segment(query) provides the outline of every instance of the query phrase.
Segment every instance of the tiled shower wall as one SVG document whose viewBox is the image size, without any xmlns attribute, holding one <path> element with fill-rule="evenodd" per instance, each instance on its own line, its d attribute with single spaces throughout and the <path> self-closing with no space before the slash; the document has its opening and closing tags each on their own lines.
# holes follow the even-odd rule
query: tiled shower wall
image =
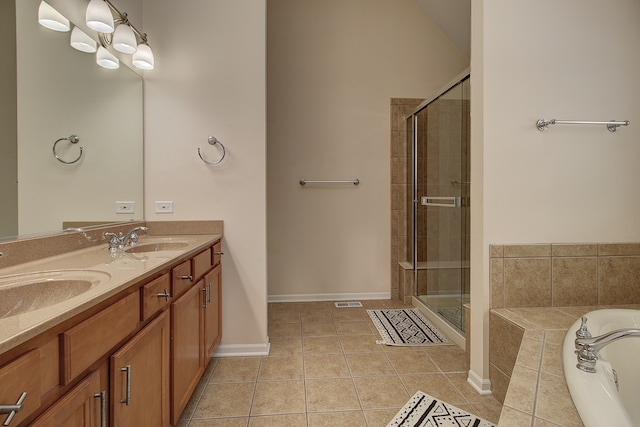
<svg viewBox="0 0 640 427">
<path fill-rule="evenodd" d="M 407 195 L 409 191 L 407 175 L 411 154 L 407 149 L 407 136 L 405 124 L 405 117 L 414 112 L 416 108 L 423 100 L 411 98 L 391 98 L 390 105 L 391 134 L 390 139 L 391 183 L 391 298 L 405 300 L 405 296 L 409 300 L 412 294 L 412 271 L 408 270 L 406 275 L 404 269 L 400 266 L 400 262 L 407 261 L 407 243 L 410 233 L 410 229 L 407 223 L 407 213 L 408 206 Z"/>
<path fill-rule="evenodd" d="M 490 258 L 491 308 L 512 307 L 538 307 L 579 306 L 622 304 L 640 304 L 640 243 L 621 243 L 615 244 L 595 243 L 593 244 L 540 244 L 518 245 L 490 245 Z"/>
</svg>

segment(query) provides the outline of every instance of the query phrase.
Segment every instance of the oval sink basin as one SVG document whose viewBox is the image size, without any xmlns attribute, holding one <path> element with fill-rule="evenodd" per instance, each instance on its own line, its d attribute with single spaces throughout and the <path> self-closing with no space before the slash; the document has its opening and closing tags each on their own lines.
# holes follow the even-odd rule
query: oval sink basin
<svg viewBox="0 0 640 427">
<path fill-rule="evenodd" d="M 156 243 L 150 243 L 140 244 L 131 247 L 125 250 L 125 252 L 130 253 L 155 252 L 160 251 L 168 251 L 179 250 L 185 248 L 189 244 L 185 242 L 158 242 Z"/>
<path fill-rule="evenodd" d="M 29 312 L 60 303 L 83 293 L 99 285 L 111 277 L 108 273 L 90 270 L 86 271 L 59 270 L 33 273 L 28 274 L 7 276 L 0 278 L 0 318 L 8 317 Z"/>
</svg>

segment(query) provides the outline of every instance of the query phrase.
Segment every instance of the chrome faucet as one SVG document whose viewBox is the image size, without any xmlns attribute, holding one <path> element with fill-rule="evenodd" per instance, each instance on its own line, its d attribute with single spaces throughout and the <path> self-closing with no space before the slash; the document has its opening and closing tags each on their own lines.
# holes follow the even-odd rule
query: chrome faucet
<svg viewBox="0 0 640 427">
<path fill-rule="evenodd" d="M 137 244 L 138 240 L 138 232 L 148 232 L 148 227 L 141 226 L 137 226 L 125 233 L 120 232 L 117 234 L 110 232 L 105 232 L 103 236 L 106 238 L 110 238 L 109 245 L 109 249 L 112 253 L 123 249 L 127 246 L 133 246 Z"/>
<path fill-rule="evenodd" d="M 625 329 L 620 329 L 609 332 L 593 338 L 591 334 L 587 329 L 586 325 L 587 321 L 587 317 L 582 317 L 582 322 L 581 326 L 576 333 L 575 345 L 577 358 L 578 362 L 576 367 L 585 372 L 592 373 L 596 372 L 595 366 L 598 359 L 597 354 L 602 348 L 611 343 L 624 338 L 630 338 L 635 337 L 640 338 L 640 329 L 629 328 Z"/>
</svg>

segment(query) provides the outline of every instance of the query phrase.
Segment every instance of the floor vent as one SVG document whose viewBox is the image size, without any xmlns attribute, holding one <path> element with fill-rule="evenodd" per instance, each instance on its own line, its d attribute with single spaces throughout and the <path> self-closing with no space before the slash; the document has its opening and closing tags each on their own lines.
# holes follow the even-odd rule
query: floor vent
<svg viewBox="0 0 640 427">
<path fill-rule="evenodd" d="M 362 307 L 362 303 L 358 301 L 354 301 L 352 302 L 335 302 L 335 306 L 338 308 L 345 308 L 358 307 Z"/>
</svg>

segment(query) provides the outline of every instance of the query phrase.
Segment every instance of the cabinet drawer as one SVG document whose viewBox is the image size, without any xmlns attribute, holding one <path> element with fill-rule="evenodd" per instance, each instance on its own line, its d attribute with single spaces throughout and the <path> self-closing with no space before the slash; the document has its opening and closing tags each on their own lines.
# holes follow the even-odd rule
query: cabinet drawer
<svg viewBox="0 0 640 427">
<path fill-rule="evenodd" d="M 193 265 L 194 279 L 198 279 L 204 275 L 212 266 L 212 256 L 211 247 L 193 257 Z"/>
<path fill-rule="evenodd" d="M 98 360 L 137 328 L 139 320 L 139 294 L 136 292 L 131 294 L 61 334 L 63 353 L 63 373 L 62 377 L 63 385 L 67 384 Z"/>
<path fill-rule="evenodd" d="M 192 280 L 194 279 L 191 267 L 191 260 L 187 260 L 172 269 L 172 291 L 171 293 L 173 298 L 177 298 L 193 285 L 194 281 Z"/>
<path fill-rule="evenodd" d="M 219 264 L 221 260 L 222 252 L 221 241 L 219 241 L 214 244 L 212 251 L 213 259 L 213 263 L 211 264 L 215 267 Z"/>
<path fill-rule="evenodd" d="M 24 408 L 19 412 L 15 413 L 10 425 L 17 425 L 24 419 L 40 407 L 41 403 L 40 396 L 40 353 L 39 349 L 34 349 L 16 359 L 0 368 L 0 404 L 16 404 L 24 391 L 27 394 L 22 403 Z M 0 422 L 4 423 L 9 415 L 2 414 L 0 417 Z"/>
<path fill-rule="evenodd" d="M 169 291 L 170 291 L 170 276 L 168 273 L 141 287 L 142 309 L 141 316 L 141 320 L 144 321 L 150 318 L 156 313 L 169 305 L 171 299 Z"/>
</svg>

